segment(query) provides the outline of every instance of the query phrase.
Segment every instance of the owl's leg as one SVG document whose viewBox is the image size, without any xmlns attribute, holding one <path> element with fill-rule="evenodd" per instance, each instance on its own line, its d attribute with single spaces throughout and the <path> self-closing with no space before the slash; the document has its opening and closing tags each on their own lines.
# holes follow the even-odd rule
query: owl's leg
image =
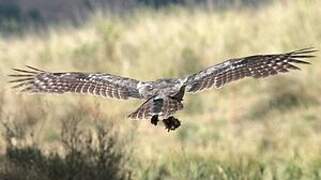
<svg viewBox="0 0 321 180">
<path fill-rule="evenodd" d="M 152 115 L 151 122 L 152 124 L 156 126 L 159 120 L 158 117 L 158 115 L 154 115 L 153 117 Z"/>
<path fill-rule="evenodd" d="M 177 128 L 181 125 L 180 121 L 172 116 L 168 117 L 168 118 L 163 120 L 164 126 L 165 124 L 165 129 L 167 129 L 169 133 L 170 130 L 175 130 Z"/>
</svg>

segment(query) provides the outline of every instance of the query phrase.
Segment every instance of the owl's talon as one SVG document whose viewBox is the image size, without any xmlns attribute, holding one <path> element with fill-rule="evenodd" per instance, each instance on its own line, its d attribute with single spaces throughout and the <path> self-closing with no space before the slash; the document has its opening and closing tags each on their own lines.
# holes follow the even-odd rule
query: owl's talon
<svg viewBox="0 0 321 180">
<path fill-rule="evenodd" d="M 152 115 L 151 122 L 154 126 L 157 126 L 159 119 L 158 120 L 158 115 L 154 115 L 153 117 Z"/>
</svg>

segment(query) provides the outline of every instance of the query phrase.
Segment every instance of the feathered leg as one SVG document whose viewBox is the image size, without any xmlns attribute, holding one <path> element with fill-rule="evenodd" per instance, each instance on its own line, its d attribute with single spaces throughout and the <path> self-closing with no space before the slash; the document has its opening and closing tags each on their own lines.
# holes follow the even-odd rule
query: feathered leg
<svg viewBox="0 0 321 180">
<path fill-rule="evenodd" d="M 158 115 L 154 115 L 153 117 L 152 115 L 151 122 L 152 124 L 156 126 L 159 120 L 158 117 Z"/>
</svg>

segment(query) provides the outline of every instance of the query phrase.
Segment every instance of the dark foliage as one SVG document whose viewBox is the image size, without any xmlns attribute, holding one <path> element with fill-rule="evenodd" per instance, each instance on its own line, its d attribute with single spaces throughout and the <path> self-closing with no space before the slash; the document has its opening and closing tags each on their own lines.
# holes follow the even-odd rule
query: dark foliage
<svg viewBox="0 0 321 180">
<path fill-rule="evenodd" d="M 42 16 L 39 11 L 40 10 L 34 9 L 29 10 L 31 11 L 24 12 L 22 11 L 20 6 L 14 3 L 1 3 L 0 6 L 0 30 L 1 32 L 7 34 L 5 33 L 13 34 L 11 33 L 17 34 L 22 33 L 24 28 L 33 26 L 38 27 L 43 25 L 44 24 L 44 20 Z"/>
<path fill-rule="evenodd" d="M 75 118 L 70 120 L 62 122 L 61 141 L 63 145 L 64 153 L 62 155 L 57 152 L 52 152 L 48 154 L 43 153 L 41 149 L 37 145 L 15 146 L 9 143 L 4 159 L 5 160 L 0 161 L 0 179 L 7 180 L 15 179 L 20 180 L 30 179 L 31 180 L 86 180 L 90 179 L 94 180 L 111 179 L 131 179 L 131 170 L 125 165 L 129 162 L 129 157 L 125 147 L 121 142 L 117 134 L 113 132 L 112 128 L 107 129 L 100 125 L 96 125 L 92 131 L 88 131 L 80 130 L 79 125 L 80 121 Z"/>
<path fill-rule="evenodd" d="M 184 4 L 184 0 L 138 0 L 138 3 L 140 3 L 144 5 L 156 8 L 158 8 L 170 5 Z"/>
</svg>

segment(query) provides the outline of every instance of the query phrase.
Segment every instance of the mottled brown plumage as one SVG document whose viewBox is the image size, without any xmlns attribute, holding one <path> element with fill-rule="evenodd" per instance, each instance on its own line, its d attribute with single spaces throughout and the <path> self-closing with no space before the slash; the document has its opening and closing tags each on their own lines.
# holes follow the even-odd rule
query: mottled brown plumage
<svg viewBox="0 0 321 180">
<path fill-rule="evenodd" d="M 281 54 L 258 55 L 235 59 L 231 59 L 205 69 L 199 72 L 183 78 L 161 79 L 154 81 L 141 81 L 129 78 L 103 73 L 60 72 L 54 73 L 45 71 L 29 66 L 25 69 L 13 69 L 17 74 L 8 75 L 15 78 L 9 82 L 16 84 L 12 88 L 19 88 L 22 92 L 41 93 L 55 93 L 59 94 L 68 93 L 80 93 L 120 99 L 136 98 L 137 99 L 145 99 L 145 102 L 135 111 L 129 115 L 129 118 L 136 119 L 147 119 L 151 118 L 151 122 L 156 125 L 159 118 L 163 118 L 163 122 L 168 130 L 173 130 L 180 126 L 180 122 L 172 116 L 177 111 L 183 109 L 182 103 L 185 92 L 190 93 L 195 93 L 205 89 L 213 88 L 220 88 L 230 82 L 246 77 L 261 78 L 287 72 L 290 70 L 300 70 L 295 64 L 309 64 L 305 59 L 315 57 L 311 54 L 317 51 L 312 48 L 303 49 Z"/>
</svg>

